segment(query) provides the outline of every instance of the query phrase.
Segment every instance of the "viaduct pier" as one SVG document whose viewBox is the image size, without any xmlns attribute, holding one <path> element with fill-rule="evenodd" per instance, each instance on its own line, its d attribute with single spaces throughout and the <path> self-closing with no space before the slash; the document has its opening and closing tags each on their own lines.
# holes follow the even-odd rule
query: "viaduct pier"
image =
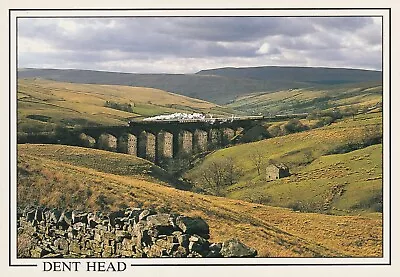
<svg viewBox="0 0 400 277">
<path fill-rule="evenodd" d="M 239 134 L 259 124 L 263 117 L 255 118 L 215 119 L 211 121 L 186 120 L 144 121 L 130 122 L 128 126 L 106 126 L 82 128 L 78 135 L 81 146 L 101 149 L 116 152 L 124 153 L 140 157 L 156 163 L 160 163 L 164 160 L 178 157 L 181 155 L 198 153 L 213 149 L 220 148 L 229 144 Z"/>
</svg>

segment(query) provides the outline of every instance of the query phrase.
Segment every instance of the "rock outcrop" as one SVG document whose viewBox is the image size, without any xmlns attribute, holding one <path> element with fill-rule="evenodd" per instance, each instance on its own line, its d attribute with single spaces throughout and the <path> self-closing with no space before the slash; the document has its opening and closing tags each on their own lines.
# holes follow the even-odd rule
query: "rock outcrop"
<svg viewBox="0 0 400 277">
<path fill-rule="evenodd" d="M 222 243 L 209 243 L 209 226 L 202 218 L 193 218 L 176 214 L 158 213 L 150 209 L 129 208 L 123 211 L 112 212 L 107 214 L 98 212 L 62 211 L 56 209 L 36 208 L 28 208 L 18 214 L 18 235 L 29 239 L 30 243 L 23 246 L 28 248 L 18 253 L 27 253 L 24 257 L 41 258 L 48 258 L 121 257 L 205 257 L 253 257 L 257 256 L 257 251 L 245 245 L 236 239 L 232 239 Z"/>
</svg>

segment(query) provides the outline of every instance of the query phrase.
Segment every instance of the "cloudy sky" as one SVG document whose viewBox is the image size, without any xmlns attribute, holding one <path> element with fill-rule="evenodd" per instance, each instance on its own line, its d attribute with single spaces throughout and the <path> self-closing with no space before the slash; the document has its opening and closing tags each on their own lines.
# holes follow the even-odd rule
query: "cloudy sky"
<svg viewBox="0 0 400 277">
<path fill-rule="evenodd" d="M 194 73 L 202 69 L 232 66 L 238 67 L 274 65 L 341 67 L 381 70 L 381 18 L 362 17 L 207 17 L 142 18 L 18 18 L 18 67 L 53 68 L 70 68 L 143 73 Z"/>
</svg>

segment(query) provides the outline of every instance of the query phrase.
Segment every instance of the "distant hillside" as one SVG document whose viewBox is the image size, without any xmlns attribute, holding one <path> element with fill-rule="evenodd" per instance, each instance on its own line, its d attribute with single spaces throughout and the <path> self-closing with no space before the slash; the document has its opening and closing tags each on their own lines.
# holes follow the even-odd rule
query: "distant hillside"
<svg viewBox="0 0 400 277">
<path fill-rule="evenodd" d="M 228 78 L 220 76 L 205 76 L 190 74 L 137 74 L 83 70 L 70 70 L 48 69 L 25 69 L 18 72 L 18 78 L 40 78 L 57 81 L 90 84 L 98 84 L 121 85 L 154 88 L 208 101 L 219 104 L 225 104 L 234 99 L 238 96 L 256 91 L 265 91 L 270 87 L 258 80 L 251 80 L 236 78 Z"/>
<path fill-rule="evenodd" d="M 312 112 L 318 109 L 322 110 L 334 108 L 344 109 L 355 108 L 369 108 L 381 106 L 382 102 L 383 90 L 381 82 L 365 82 L 361 83 L 350 83 L 338 85 L 333 85 L 321 87 L 289 89 L 281 90 L 273 92 L 255 93 L 239 97 L 233 102 L 227 105 L 233 109 L 251 114 L 279 114 Z"/>
<path fill-rule="evenodd" d="M 267 81 L 287 81 L 314 84 L 328 84 L 326 85 L 372 81 L 382 81 L 382 72 L 378 71 L 363 70 L 357 69 L 335 68 L 309 67 L 291 67 L 269 66 L 263 67 L 231 68 L 221 68 L 198 71 L 197 75 L 211 75 L 222 76 L 230 78 L 244 78 Z"/>
<path fill-rule="evenodd" d="M 238 97 L 255 92 L 267 92 L 293 88 L 301 88 L 325 85 L 371 81 L 381 81 L 381 72 L 353 69 L 339 69 L 292 67 L 260 67 L 256 68 L 227 68 L 204 70 L 194 74 L 138 74 L 86 70 L 36 69 L 19 69 L 18 78 L 27 78 L 38 77 L 51 80 L 78 83 L 125 85 L 130 86 L 155 88 L 208 101 L 219 104 L 229 103 Z"/>
</svg>

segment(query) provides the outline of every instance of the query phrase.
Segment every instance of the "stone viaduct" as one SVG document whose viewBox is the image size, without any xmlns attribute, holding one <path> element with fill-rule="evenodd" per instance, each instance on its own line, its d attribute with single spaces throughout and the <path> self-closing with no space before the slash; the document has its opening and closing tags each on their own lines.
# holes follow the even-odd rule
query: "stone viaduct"
<svg viewBox="0 0 400 277">
<path fill-rule="evenodd" d="M 258 124 L 260 120 L 254 119 L 240 119 L 231 121 L 223 120 L 213 122 L 187 121 L 183 122 L 171 121 L 131 122 L 129 126 L 112 126 L 90 127 L 81 129 L 79 136 L 81 145 L 86 147 L 97 148 L 110 151 L 124 153 L 140 157 L 156 163 L 160 163 L 164 160 L 174 158 L 181 155 L 198 153 L 213 149 L 219 148 L 229 144 L 240 133 Z"/>
</svg>

